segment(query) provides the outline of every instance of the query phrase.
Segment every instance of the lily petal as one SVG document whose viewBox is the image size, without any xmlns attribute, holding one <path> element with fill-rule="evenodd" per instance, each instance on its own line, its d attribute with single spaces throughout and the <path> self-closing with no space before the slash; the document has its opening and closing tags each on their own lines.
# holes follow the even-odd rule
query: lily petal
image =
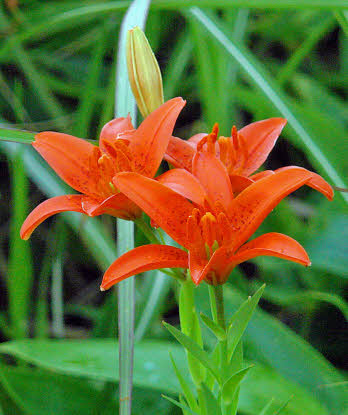
<svg viewBox="0 0 348 415">
<path fill-rule="evenodd" d="M 142 123 L 131 137 L 129 146 L 134 156 L 135 167 L 136 171 L 149 177 L 153 177 L 158 169 L 168 145 L 171 136 L 178 116 L 180 112 L 186 103 L 182 98 L 178 97 L 166 102 L 144 119 Z"/>
<path fill-rule="evenodd" d="M 319 175 L 313 172 L 311 172 L 305 169 L 302 170 L 305 170 L 311 174 L 311 178 L 306 182 L 306 185 L 318 191 L 324 195 L 327 199 L 331 201 L 332 200 L 334 195 L 332 187 Z M 274 172 L 282 171 L 285 171 L 289 169 L 291 169 L 291 167 L 284 167 L 282 168 L 278 169 Z"/>
<path fill-rule="evenodd" d="M 301 168 L 293 166 L 283 170 L 277 171 L 274 174 L 257 181 L 248 187 L 234 199 L 232 207 L 228 213 L 235 234 L 234 243 L 236 249 L 247 240 L 256 230 L 271 211 L 279 202 L 289 194 L 308 182 L 312 176 L 311 172 Z"/>
<path fill-rule="evenodd" d="M 189 268 L 192 281 L 197 285 L 199 285 L 201 281 L 205 278 L 208 273 L 210 269 L 211 268 L 206 265 L 208 265 L 208 261 L 204 259 L 204 257 L 196 255 L 190 251 L 189 254 Z"/>
<path fill-rule="evenodd" d="M 128 173 L 124 172 L 118 174 L 113 180 L 118 189 L 141 208 L 150 218 L 178 243 L 185 247 L 187 246 L 186 227 L 187 220 L 193 211 L 193 206 L 187 199 L 155 180 L 148 178 L 136 173 Z"/>
<path fill-rule="evenodd" d="M 197 178 L 187 171 L 183 169 L 172 169 L 157 177 L 156 180 L 166 186 L 188 199 L 197 204 L 203 207 L 205 205 L 205 201 L 208 200 L 207 194 Z"/>
<path fill-rule="evenodd" d="M 287 120 L 282 118 L 271 118 L 250 124 L 242 128 L 239 132 L 244 138 L 247 144 L 248 150 L 248 158 L 242 174 L 248 176 L 260 167 L 266 159 L 268 155 L 273 148 L 282 130 L 286 124 Z"/>
<path fill-rule="evenodd" d="M 195 153 L 192 165 L 193 173 L 198 179 L 207 193 L 208 197 L 214 204 L 219 201 L 222 204 L 226 211 L 230 210 L 234 198 L 231 183 L 226 169 L 222 162 L 214 155 L 205 151 Z"/>
<path fill-rule="evenodd" d="M 92 194 L 94 190 L 93 173 L 90 168 L 90 161 L 99 150 L 97 147 L 82 139 L 66 134 L 54 132 L 42 132 L 34 136 L 35 140 L 32 145 L 61 178 L 74 189 L 82 193 Z"/>
<path fill-rule="evenodd" d="M 251 176 L 249 177 L 254 181 L 255 181 L 259 180 L 263 178 L 274 174 L 274 171 L 272 170 L 264 170 L 266 171 L 262 171 Z"/>
<path fill-rule="evenodd" d="M 127 131 L 131 131 L 135 129 L 132 124 L 130 114 L 126 117 L 122 117 L 114 119 L 105 124 L 102 129 L 100 135 L 99 145 L 100 149 L 104 152 L 108 152 L 108 142 L 112 142 L 116 139 L 118 135 L 123 133 Z"/>
<path fill-rule="evenodd" d="M 117 193 L 102 201 L 99 201 L 93 198 L 88 196 L 84 196 L 82 200 L 82 206 L 84 213 L 92 217 L 100 215 L 105 213 L 122 219 L 129 220 L 133 220 L 140 216 L 142 212 L 140 208 L 123 194 L 121 193 Z"/>
<path fill-rule="evenodd" d="M 233 193 L 235 196 L 240 193 L 246 188 L 251 185 L 255 181 L 250 178 L 244 176 L 236 175 L 230 175 L 230 180 L 233 191 Z"/>
<path fill-rule="evenodd" d="M 171 135 L 164 157 L 166 161 L 170 163 L 174 166 L 178 168 L 182 168 L 190 172 L 192 171 L 192 160 L 195 153 L 195 146 L 192 145 L 187 141 Z"/>
<path fill-rule="evenodd" d="M 102 291 L 108 289 L 113 285 L 133 275 L 152 270 L 162 268 L 187 268 L 188 264 L 188 256 L 186 252 L 178 248 L 164 245 L 144 245 L 127 252 L 116 260 L 107 270 L 104 275 L 101 287 Z"/>
<path fill-rule="evenodd" d="M 66 211 L 73 211 L 77 212 L 84 213 L 81 205 L 82 195 L 64 195 L 51 198 L 43 202 L 36 207 L 28 216 L 25 220 L 21 228 L 20 233 L 20 237 L 25 240 L 29 238 L 34 230 L 46 219 L 55 214 Z"/>
<path fill-rule="evenodd" d="M 311 265 L 308 255 L 303 247 L 294 239 L 286 235 L 278 233 L 269 233 L 262 235 L 242 246 L 237 253 L 230 258 L 235 265 L 258 256 L 272 256 L 281 258 L 302 264 L 303 265 L 307 266 Z"/>
</svg>

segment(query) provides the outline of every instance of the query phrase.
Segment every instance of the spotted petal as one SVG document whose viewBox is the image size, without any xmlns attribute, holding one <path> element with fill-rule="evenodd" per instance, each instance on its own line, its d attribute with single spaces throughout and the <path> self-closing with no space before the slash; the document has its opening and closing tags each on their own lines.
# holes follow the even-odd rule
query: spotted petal
<svg viewBox="0 0 348 415">
<path fill-rule="evenodd" d="M 247 240 L 251 236 L 274 207 L 284 198 L 291 193 L 307 183 L 312 178 L 312 173 L 304 169 L 297 167 L 288 167 L 287 169 L 276 171 L 274 174 L 259 180 L 248 187 L 234 199 L 232 207 L 228 214 L 235 234 L 234 245 L 236 249 Z"/>
<path fill-rule="evenodd" d="M 156 180 L 195 203 L 203 207 L 208 197 L 204 189 L 200 183 L 197 178 L 187 171 L 183 169 L 172 169 L 157 177 Z"/>
<path fill-rule="evenodd" d="M 286 124 L 286 119 L 280 118 L 269 118 L 271 119 L 262 120 L 248 125 L 242 128 L 239 132 L 244 138 L 246 142 L 248 150 L 248 155 L 246 163 L 243 170 L 243 175 L 248 176 L 260 167 L 264 162 L 273 148 L 282 130 Z"/>
<path fill-rule="evenodd" d="M 77 212 L 84 213 L 81 205 L 82 195 L 62 195 L 64 196 L 59 196 L 46 200 L 37 206 L 28 216 L 25 220 L 21 228 L 20 233 L 20 237 L 25 240 L 29 238 L 34 230 L 46 219 L 55 214 L 66 211 L 73 211 Z"/>
<path fill-rule="evenodd" d="M 118 193 L 111 196 L 106 199 L 99 201 L 93 198 L 85 195 L 82 199 L 82 205 L 84 213 L 92 217 L 97 216 L 103 214 L 108 214 L 122 219 L 129 220 L 133 220 L 141 215 L 141 211 L 138 206 L 129 199 L 122 193 Z"/>
<path fill-rule="evenodd" d="M 178 116 L 186 102 L 181 98 L 177 97 L 166 102 L 144 119 L 142 123 L 134 133 L 130 140 L 129 147 L 133 154 L 136 171 L 148 177 L 153 177 L 157 171 L 166 150 Z"/>
<path fill-rule="evenodd" d="M 170 163 L 174 166 L 178 168 L 182 168 L 190 172 L 192 171 L 192 160 L 195 153 L 195 149 L 196 145 L 192 145 L 187 141 L 174 136 L 171 136 L 164 157 L 166 161 Z"/>
<path fill-rule="evenodd" d="M 120 173 L 114 178 L 114 182 L 118 189 L 141 208 L 145 213 L 149 215 L 152 220 L 177 242 L 183 246 L 187 246 L 186 227 L 187 219 L 191 214 L 194 206 L 185 198 L 157 181 L 143 176 L 136 173 Z"/>
<path fill-rule="evenodd" d="M 132 124 L 130 114 L 126 118 L 122 117 L 114 119 L 105 124 L 102 129 L 100 135 L 99 148 L 104 152 L 109 152 L 110 144 L 112 148 L 112 142 L 117 139 L 118 135 L 121 135 L 128 131 L 129 132 L 135 129 Z"/>
<path fill-rule="evenodd" d="M 113 285 L 133 275 L 152 270 L 162 268 L 187 268 L 188 264 L 188 257 L 186 252 L 178 248 L 164 245 L 144 245 L 127 252 L 116 260 L 107 270 L 104 275 L 101 287 L 102 291 L 108 289 Z"/>
<path fill-rule="evenodd" d="M 73 188 L 82 193 L 90 194 L 97 193 L 95 187 L 93 175 L 93 171 L 91 168 L 91 160 L 97 158 L 100 152 L 99 148 L 82 139 L 66 134 L 54 132 L 41 132 L 35 136 L 35 140 L 32 145 L 61 178 Z"/>
<path fill-rule="evenodd" d="M 267 233 L 247 243 L 240 248 L 235 255 L 233 255 L 230 259 L 235 265 L 258 256 L 272 256 L 296 262 L 306 266 L 310 265 L 309 257 L 303 247 L 295 240 L 289 236 L 278 233 Z"/>
<path fill-rule="evenodd" d="M 222 204 L 226 211 L 229 211 L 232 205 L 233 199 L 233 193 L 231 183 L 226 168 L 219 159 L 209 152 L 204 151 L 195 153 L 192 165 L 193 173 L 198 179 L 207 193 L 210 200 L 214 203 L 219 202 Z"/>
</svg>

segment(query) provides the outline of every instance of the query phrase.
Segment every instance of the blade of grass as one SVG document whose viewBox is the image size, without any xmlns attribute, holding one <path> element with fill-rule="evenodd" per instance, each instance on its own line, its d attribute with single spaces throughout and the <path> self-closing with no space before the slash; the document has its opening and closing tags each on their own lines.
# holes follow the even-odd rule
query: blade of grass
<svg viewBox="0 0 348 415">
<path fill-rule="evenodd" d="M 118 310 L 119 332 L 119 371 L 120 375 L 119 396 L 119 410 L 120 415 L 131 415 L 131 401 L 133 378 L 134 336 L 135 283 L 134 277 L 132 277 L 118 284 Z M 144 29 L 148 11 L 151 0 L 134 0 L 127 12 L 122 22 L 119 36 L 116 79 L 115 108 L 115 117 L 125 116 L 129 113 L 131 114 L 134 126 L 136 123 L 136 104 L 129 84 L 126 57 L 126 39 L 128 30 L 136 26 Z M 117 252 L 119 256 L 126 252 L 134 247 L 134 223 L 130 221 L 125 221 L 118 219 L 117 223 L 118 237 Z"/>
<path fill-rule="evenodd" d="M 51 294 L 52 298 L 51 302 L 52 322 L 52 332 L 55 337 L 63 339 L 65 330 L 64 327 L 64 310 L 63 287 L 63 282 L 64 252 L 67 239 L 66 227 L 61 221 L 58 226 L 58 231 L 56 234 L 55 248 L 56 256 L 52 264 L 52 273 Z"/>
<path fill-rule="evenodd" d="M 51 35 L 66 30 L 72 26 L 98 18 L 103 18 L 113 12 L 124 11 L 128 8 L 130 1 L 115 1 L 107 3 L 92 4 L 67 10 L 50 16 L 42 22 L 30 25 L 27 29 L 9 37 L 0 50 L 0 60 L 17 44 L 27 41 L 37 39 L 41 39 L 48 35 Z M 251 9 L 298 9 L 303 10 L 308 9 L 333 10 L 345 10 L 347 7 L 346 0 L 304 0 L 300 2 L 291 0 L 253 0 L 251 1 L 241 0 L 154 0 L 152 7 L 156 9 L 166 9 L 175 10 L 195 6 L 236 9 L 235 8 L 247 7 Z M 35 14 L 41 15 L 40 7 L 35 9 Z"/>
<path fill-rule="evenodd" d="M 8 277 L 7 283 L 8 293 L 8 308 L 11 331 L 14 338 L 22 338 L 27 337 L 29 333 L 28 329 L 33 273 L 30 245 L 19 238 L 19 230 L 27 214 L 28 200 L 28 183 L 22 156 L 21 151 L 17 151 L 10 161 L 12 180 L 11 192 L 12 196 L 12 204 L 10 234 Z"/>
<path fill-rule="evenodd" d="M 348 35 L 348 11 L 346 10 L 336 10 L 334 13 L 334 15 L 344 32 L 347 37 Z"/>
<path fill-rule="evenodd" d="M 35 140 L 34 139 L 35 133 L 34 133 L 7 128 L 0 128 L 0 140 L 4 141 L 20 143 L 27 144 L 31 144 L 31 142 Z"/>
<path fill-rule="evenodd" d="M 318 24 L 312 28 L 309 35 L 302 44 L 295 52 L 290 58 L 287 62 L 280 70 L 277 75 L 277 79 L 280 85 L 283 85 L 295 72 L 303 60 L 314 47 L 322 37 L 334 27 L 335 21 L 334 17 L 330 15 L 326 16 L 320 13 L 318 16 Z"/>
<path fill-rule="evenodd" d="M 87 137 L 91 120 L 93 115 L 93 111 L 96 103 L 96 95 L 90 93 L 97 89 L 103 64 L 103 57 L 106 51 L 107 45 L 107 38 L 110 31 L 111 22 L 109 19 L 99 30 L 99 36 L 97 37 L 95 46 L 93 50 L 88 72 L 88 77 L 81 92 L 79 106 L 76 115 L 75 127 L 73 131 L 73 134 L 79 137 Z"/>
<path fill-rule="evenodd" d="M 153 272 L 152 287 L 150 292 L 145 306 L 141 313 L 141 317 L 137 325 L 135 332 L 135 341 L 139 341 L 143 338 L 152 322 L 155 314 L 158 309 L 160 304 L 167 295 L 171 285 L 172 281 L 160 271 Z"/>
<path fill-rule="evenodd" d="M 256 85 L 279 112 L 283 116 L 288 120 L 289 124 L 302 141 L 307 150 L 312 156 L 314 161 L 317 166 L 336 186 L 347 188 L 346 184 L 338 174 L 335 168 L 329 161 L 303 125 L 303 120 L 298 115 L 293 107 L 284 94 L 261 65 L 250 52 L 240 46 L 236 45 L 227 35 L 220 22 L 209 14 L 197 8 L 191 8 L 189 14 L 189 16 L 201 24 L 202 28 L 209 33 L 216 42 L 226 50 L 226 52 L 238 62 L 244 72 L 255 86 Z M 341 197 L 348 203 L 348 194 L 341 193 Z"/>
<path fill-rule="evenodd" d="M 22 69 L 28 81 L 31 85 L 32 89 L 36 91 L 36 95 L 41 102 L 43 108 L 47 113 L 47 114 L 56 119 L 56 123 L 60 128 L 64 129 L 65 123 L 61 121 L 61 117 L 65 116 L 64 112 L 54 96 L 52 94 L 49 89 L 47 85 L 43 80 L 40 73 L 36 68 L 33 63 L 30 56 L 20 44 L 15 44 L 12 50 L 12 53 L 16 59 L 17 63 Z"/>
</svg>

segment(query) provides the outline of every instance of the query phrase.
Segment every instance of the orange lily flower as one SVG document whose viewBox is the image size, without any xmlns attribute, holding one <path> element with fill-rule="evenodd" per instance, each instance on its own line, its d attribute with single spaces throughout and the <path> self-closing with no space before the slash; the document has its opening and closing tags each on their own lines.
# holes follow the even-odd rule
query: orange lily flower
<svg viewBox="0 0 348 415">
<path fill-rule="evenodd" d="M 165 103 L 147 117 L 137 129 L 133 127 L 130 117 L 114 119 L 105 125 L 101 131 L 99 147 L 79 138 L 70 135 L 54 132 L 43 132 L 36 135 L 33 146 L 64 181 L 82 194 L 59 196 L 46 200 L 35 208 L 26 219 L 22 226 L 20 234 L 22 239 L 28 239 L 35 228 L 47 218 L 59 212 L 70 211 L 80 212 L 92 217 L 106 213 L 124 219 L 132 220 L 141 215 L 141 209 L 116 188 L 112 180 L 115 175 L 120 172 L 135 172 L 150 177 L 154 176 L 162 160 L 178 116 L 185 103 L 181 98 L 174 98 Z"/>
<path fill-rule="evenodd" d="M 171 137 L 165 156 L 165 159 L 176 167 L 192 171 L 192 161 L 195 153 L 200 150 L 204 149 L 213 153 L 222 161 L 226 168 L 230 178 L 235 193 L 238 193 L 258 179 L 263 176 L 256 175 L 251 176 L 264 162 L 275 144 L 281 132 L 287 121 L 282 118 L 272 118 L 252 123 L 244 127 L 239 131 L 233 126 L 230 137 L 218 136 L 218 124 L 215 124 L 211 133 L 207 134 L 203 133 L 197 134 L 186 141 L 176 137 Z"/>
<path fill-rule="evenodd" d="M 162 182 L 144 177 L 136 173 L 120 173 L 113 180 L 120 190 L 150 216 L 152 220 L 189 252 L 166 245 L 145 245 L 128 252 L 116 260 L 105 273 L 101 287 L 106 290 L 116 283 L 132 275 L 154 269 L 168 267 L 182 267 L 190 269 L 191 277 L 196 285 L 203 280 L 211 284 L 223 284 L 234 267 L 242 262 L 261 255 L 279 257 L 308 266 L 310 262 L 307 253 L 300 244 L 288 236 L 277 233 L 268 233 L 246 243 L 273 208 L 287 195 L 304 185 L 314 187 L 330 199 L 334 196 L 329 184 L 319 176 L 305 169 L 293 166 L 277 170 L 271 175 L 262 178 L 253 183 L 235 197 L 232 188 L 226 168 L 220 160 L 208 151 L 198 151 L 193 158 L 193 166 L 194 176 L 182 169 L 174 169 L 162 176 Z"/>
<path fill-rule="evenodd" d="M 207 152 L 212 154 L 220 160 L 225 167 L 232 186 L 234 195 L 236 195 L 255 182 L 276 172 L 268 170 L 253 174 L 264 162 L 273 148 L 283 128 L 286 124 L 286 119 L 280 118 L 271 118 L 264 120 L 255 122 L 244 127 L 238 132 L 235 126 L 232 129 L 231 137 L 218 136 L 218 124 L 215 124 L 210 134 L 197 134 L 186 141 L 175 137 L 171 137 L 165 156 L 165 159 L 176 167 L 182 168 L 196 175 L 194 163 L 195 155 L 199 152 Z M 323 178 L 312 172 L 312 177 L 306 184 L 319 191 L 323 192 L 322 182 Z M 164 179 L 158 179 L 173 188 L 169 172 L 168 177 L 164 176 Z M 331 187 L 326 189 L 325 197 L 330 198 L 331 191 Z"/>
</svg>

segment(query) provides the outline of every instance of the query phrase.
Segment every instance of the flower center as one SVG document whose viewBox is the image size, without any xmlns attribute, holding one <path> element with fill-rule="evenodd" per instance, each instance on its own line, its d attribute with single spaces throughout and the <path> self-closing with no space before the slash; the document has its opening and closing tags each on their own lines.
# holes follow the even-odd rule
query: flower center
<svg viewBox="0 0 348 415">
<path fill-rule="evenodd" d="M 217 122 L 213 127 L 212 132 L 201 139 L 197 145 L 197 151 L 207 151 L 219 158 L 226 167 L 229 175 L 236 175 L 241 174 L 247 161 L 248 155 L 248 151 L 246 142 L 243 136 L 238 132 L 236 127 L 234 125 L 231 131 L 231 137 L 218 136 L 219 128 Z"/>
</svg>

